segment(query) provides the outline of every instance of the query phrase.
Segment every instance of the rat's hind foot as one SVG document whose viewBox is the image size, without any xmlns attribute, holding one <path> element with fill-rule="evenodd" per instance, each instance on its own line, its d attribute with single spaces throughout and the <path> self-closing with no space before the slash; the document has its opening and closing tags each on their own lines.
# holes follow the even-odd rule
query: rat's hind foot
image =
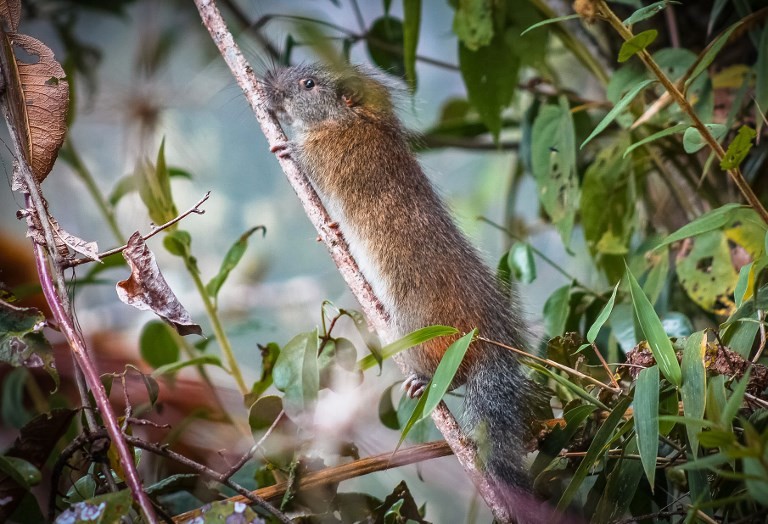
<svg viewBox="0 0 768 524">
<path fill-rule="evenodd" d="M 291 156 L 292 152 L 292 143 L 285 141 L 284 142 L 280 142 L 270 147 L 270 152 L 274 153 L 280 158 L 287 158 Z"/>
<path fill-rule="evenodd" d="M 427 377 L 415 373 L 411 373 L 406 378 L 403 384 L 403 388 L 410 399 L 411 398 L 419 398 L 425 391 L 430 379 Z"/>
</svg>

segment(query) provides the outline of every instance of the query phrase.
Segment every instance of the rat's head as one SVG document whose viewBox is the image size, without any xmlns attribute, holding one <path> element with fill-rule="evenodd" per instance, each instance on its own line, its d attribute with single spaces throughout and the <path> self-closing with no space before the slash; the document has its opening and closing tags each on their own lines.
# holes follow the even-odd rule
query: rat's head
<svg viewBox="0 0 768 524">
<path fill-rule="evenodd" d="M 326 122 L 338 122 L 363 116 L 380 118 L 393 116 L 394 110 L 388 86 L 382 75 L 373 69 L 360 66 L 345 66 L 341 68 L 319 64 L 307 64 L 270 70 L 265 76 L 264 81 L 269 107 L 278 117 L 300 130 L 305 130 Z"/>
</svg>

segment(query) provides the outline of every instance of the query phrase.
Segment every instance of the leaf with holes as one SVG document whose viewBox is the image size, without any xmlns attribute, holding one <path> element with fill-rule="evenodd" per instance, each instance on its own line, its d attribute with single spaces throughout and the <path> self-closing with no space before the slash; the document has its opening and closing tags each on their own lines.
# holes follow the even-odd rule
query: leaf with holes
<svg viewBox="0 0 768 524">
<path fill-rule="evenodd" d="M 16 128 L 19 134 L 24 155 L 38 181 L 42 182 L 51 170 L 64 140 L 67 128 L 66 122 L 69 105 L 69 87 L 63 68 L 54 58 L 53 52 L 39 40 L 26 35 L 16 33 L 12 35 L 0 29 L 0 37 L 2 48 L 0 52 L 0 62 L 6 82 L 7 98 L 12 123 Z M 31 64 L 17 57 L 14 52 L 14 46 L 38 59 Z"/>
<path fill-rule="evenodd" d="M 532 132 L 532 169 L 541 204 L 557 228 L 564 242 L 569 245 L 570 238 L 579 204 L 580 193 L 576 165 L 576 153 L 574 125 L 568 101 L 561 96 L 559 105 L 543 105 L 534 122 Z"/>
<path fill-rule="evenodd" d="M 56 390 L 59 384 L 59 376 L 55 366 L 53 351 L 48 341 L 43 335 L 42 330 L 45 325 L 44 315 L 38 309 L 17 307 L 0 299 L 0 361 L 15 367 L 36 368 L 43 368 L 54 381 Z"/>
<path fill-rule="evenodd" d="M 739 130 L 737 135 L 729 145 L 727 150 L 720 164 L 722 169 L 733 169 L 738 168 L 743 160 L 745 159 L 752 147 L 752 141 L 756 136 L 756 132 L 747 126 L 742 126 Z"/>
<path fill-rule="evenodd" d="M 730 314 L 735 308 L 735 304 L 730 297 L 734 291 L 738 278 L 738 273 L 733 267 L 728 239 L 722 230 L 714 230 L 685 241 L 676 258 L 677 274 L 681 284 L 691 299 L 707 311 L 723 314 Z"/>
</svg>

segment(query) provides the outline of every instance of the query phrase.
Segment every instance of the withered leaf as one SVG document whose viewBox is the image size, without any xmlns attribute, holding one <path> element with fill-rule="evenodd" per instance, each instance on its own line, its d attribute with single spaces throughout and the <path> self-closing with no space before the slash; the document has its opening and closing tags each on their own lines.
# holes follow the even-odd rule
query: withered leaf
<svg viewBox="0 0 768 524">
<path fill-rule="evenodd" d="M 20 0 L 2 0 L 0 3 L 0 18 L 2 18 L 4 22 L 8 24 L 8 28 L 12 31 L 16 31 L 20 22 L 21 10 L 21 5 Z"/>
<path fill-rule="evenodd" d="M 26 35 L 6 32 L 0 29 L 0 58 L 5 79 L 12 121 L 20 136 L 24 155 L 38 181 L 42 182 L 51 170 L 64 139 L 66 130 L 66 119 L 69 103 L 69 88 L 63 68 L 54 58 L 53 52 L 39 40 Z M 24 52 L 37 58 L 32 64 L 16 57 L 13 47 L 18 47 Z"/>
<path fill-rule="evenodd" d="M 129 279 L 118 282 L 116 286 L 118 297 L 125 303 L 141 310 L 151 310 L 174 328 L 181 335 L 193 334 L 202 335 L 201 327 L 191 321 L 190 315 L 180 303 L 161 273 L 153 254 L 146 245 L 140 233 L 136 231 L 130 238 L 123 255 L 131 268 L 131 275 Z"/>
<path fill-rule="evenodd" d="M 44 368 L 55 382 L 57 389 L 59 382 L 59 376 L 55 366 L 52 348 L 42 333 L 42 329 L 45 325 L 45 318 L 39 310 L 32 308 L 17 307 L 0 299 L 0 362 L 5 362 L 15 367 L 38 368 Z"/>
<path fill-rule="evenodd" d="M 68 232 L 61 227 L 56 220 L 51 217 L 50 220 L 57 238 L 57 244 L 58 246 L 59 240 L 74 251 L 83 255 L 92 261 L 102 262 L 98 255 L 98 246 L 96 242 L 88 242 Z"/>
</svg>

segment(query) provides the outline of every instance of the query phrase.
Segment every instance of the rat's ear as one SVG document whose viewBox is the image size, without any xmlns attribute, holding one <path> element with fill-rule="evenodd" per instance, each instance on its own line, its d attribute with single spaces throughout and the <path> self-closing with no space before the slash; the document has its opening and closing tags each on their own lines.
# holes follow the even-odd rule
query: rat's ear
<svg viewBox="0 0 768 524">
<path fill-rule="evenodd" d="M 341 98 L 347 107 L 353 107 L 361 104 L 364 98 L 364 90 L 365 86 L 363 80 L 354 76 L 350 76 L 341 80 L 340 84 L 341 86 Z"/>
</svg>

